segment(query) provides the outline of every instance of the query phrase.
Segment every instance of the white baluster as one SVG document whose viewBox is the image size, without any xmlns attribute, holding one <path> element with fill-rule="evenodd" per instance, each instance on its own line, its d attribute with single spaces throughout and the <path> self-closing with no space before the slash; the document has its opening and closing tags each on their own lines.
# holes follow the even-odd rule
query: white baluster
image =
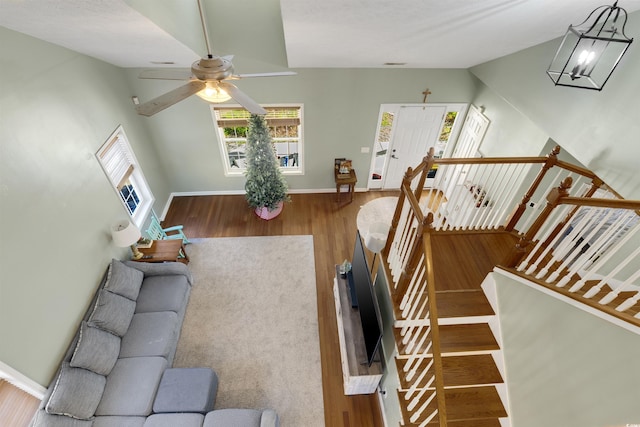
<svg viewBox="0 0 640 427">
<path fill-rule="evenodd" d="M 637 291 L 634 297 L 629 298 L 622 303 L 617 307 L 616 306 L 616 311 L 623 312 L 630 308 L 636 304 L 640 301 L 640 291 Z"/>
<path fill-rule="evenodd" d="M 638 270 L 630 277 L 619 286 L 615 289 L 610 292 L 599 301 L 599 303 L 605 305 L 609 303 L 615 299 L 624 288 L 631 284 L 640 277 L 640 270 Z M 620 263 L 607 277 L 609 281 L 610 279 L 616 275 L 621 269 L 629 264 L 629 261 L 634 260 L 640 253 L 640 248 L 637 248 L 625 261 L 624 263 Z M 617 311 L 623 311 L 630 307 L 630 306 L 623 309 Z"/>
</svg>

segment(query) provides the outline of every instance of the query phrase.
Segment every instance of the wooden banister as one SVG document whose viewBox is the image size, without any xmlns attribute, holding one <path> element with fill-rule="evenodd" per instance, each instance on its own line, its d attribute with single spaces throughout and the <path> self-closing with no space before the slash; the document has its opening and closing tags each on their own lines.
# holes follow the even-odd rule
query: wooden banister
<svg viewBox="0 0 640 427">
<path fill-rule="evenodd" d="M 436 396 L 438 411 L 438 418 L 440 427 L 447 427 L 447 415 L 443 374 L 443 370 L 437 309 L 436 300 L 435 277 L 433 263 L 433 251 L 431 241 L 431 234 L 432 228 L 430 224 L 433 222 L 433 214 L 429 213 L 427 217 L 427 224 L 424 229 L 423 239 L 423 248 L 425 256 L 425 264 L 427 276 L 428 305 L 429 309 L 429 319 L 432 336 L 432 343 L 433 363 L 435 375 L 435 380 Z"/>
<path fill-rule="evenodd" d="M 560 151 L 560 147 L 556 146 L 547 157 L 547 159 L 536 177 L 519 204 L 511 215 L 511 216 L 504 229 L 509 232 L 513 231 L 517 223 L 521 218 L 526 209 L 527 203 L 529 202 L 542 181 L 547 172 L 558 162 L 557 156 Z"/>
<path fill-rule="evenodd" d="M 530 228 L 520 239 L 511 255 L 503 264 L 507 267 L 514 267 L 521 261 L 534 237 L 550 216 L 551 212 L 556 208 L 563 198 L 567 197 L 573 181 L 571 177 L 567 177 L 561 182 L 560 186 L 553 189 L 547 197 L 547 203 L 544 209 L 536 219 Z"/>
</svg>

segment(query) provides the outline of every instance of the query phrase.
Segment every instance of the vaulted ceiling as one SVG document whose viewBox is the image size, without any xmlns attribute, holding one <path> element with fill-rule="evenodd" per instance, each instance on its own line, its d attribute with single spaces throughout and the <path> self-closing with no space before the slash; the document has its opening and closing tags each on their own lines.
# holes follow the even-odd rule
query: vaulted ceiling
<svg viewBox="0 0 640 427">
<path fill-rule="evenodd" d="M 561 36 L 569 24 L 579 24 L 596 7 L 602 5 L 603 0 L 450 0 L 445 2 L 433 0 L 322 0 L 203 0 L 213 51 L 218 54 L 236 54 L 235 64 L 244 64 L 243 72 L 272 71 L 288 67 L 295 68 L 467 68 Z M 125 68 L 184 67 L 206 53 L 196 0 L 60 0 L 45 2 L 38 0 L 0 0 L 0 25 L 68 48 Z M 640 0 L 621 0 L 619 5 L 629 12 L 640 10 Z"/>
</svg>

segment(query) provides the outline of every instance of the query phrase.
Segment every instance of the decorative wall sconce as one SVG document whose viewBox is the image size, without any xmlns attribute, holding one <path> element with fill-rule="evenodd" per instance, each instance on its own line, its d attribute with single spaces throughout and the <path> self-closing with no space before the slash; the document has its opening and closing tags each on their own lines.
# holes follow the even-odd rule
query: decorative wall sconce
<svg viewBox="0 0 640 427">
<path fill-rule="evenodd" d="M 570 25 L 555 56 L 548 69 L 547 73 L 557 86 L 568 86 L 601 91 L 608 80 L 622 57 L 633 40 L 625 35 L 624 30 L 627 19 L 627 13 L 623 8 L 617 7 L 617 1 L 611 6 L 601 6 L 592 11 L 585 21 L 576 26 Z"/>
</svg>

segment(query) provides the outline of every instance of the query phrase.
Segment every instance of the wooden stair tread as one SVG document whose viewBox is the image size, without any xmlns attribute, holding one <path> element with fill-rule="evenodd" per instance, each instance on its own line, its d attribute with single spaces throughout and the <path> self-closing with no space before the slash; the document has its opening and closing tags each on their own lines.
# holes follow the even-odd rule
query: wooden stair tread
<svg viewBox="0 0 640 427">
<path fill-rule="evenodd" d="M 450 353 L 472 351 L 484 351 L 499 350 L 499 346 L 488 324 L 483 323 L 477 324 L 445 325 L 439 326 L 440 336 L 441 353 Z"/>
<path fill-rule="evenodd" d="M 476 290 L 456 291 L 441 291 L 436 293 L 436 303 L 439 318 L 468 317 L 479 316 L 493 316 L 495 313 L 481 288 Z"/>
<path fill-rule="evenodd" d="M 480 355 L 448 356 L 442 358 L 443 372 L 443 379 L 445 387 L 454 387 L 474 385 L 493 384 L 503 383 L 502 377 L 496 366 L 493 357 L 489 354 L 478 354 Z M 407 381 L 403 371 L 406 360 L 396 359 L 397 368 L 399 375 L 401 388 L 406 390 L 418 379 L 419 375 L 428 365 L 432 358 L 423 358 L 417 366 L 418 373 L 412 378 L 412 381 Z M 428 379 L 433 375 L 429 374 L 420 382 L 419 387 L 425 387 Z M 433 367 L 428 370 L 432 371 Z"/>
<path fill-rule="evenodd" d="M 473 387 L 446 389 L 445 396 L 447 419 L 449 427 L 454 422 L 488 419 L 495 419 L 508 416 L 498 393 L 494 386 L 483 386 L 481 387 Z M 419 419 L 414 421 L 414 424 L 420 424 L 428 415 L 434 411 L 436 407 L 435 398 L 427 405 L 427 409 L 422 413 L 423 417 L 419 417 Z M 406 409 L 406 405 L 401 403 L 401 407 L 403 419 L 409 422 L 410 418 L 410 414 Z M 402 391 L 398 391 L 400 402 L 406 402 L 405 397 L 406 393 Z M 437 425 L 438 421 L 436 416 L 428 425 Z"/>
<path fill-rule="evenodd" d="M 487 323 L 479 323 L 475 324 L 445 325 L 439 325 L 441 353 L 446 354 L 460 352 L 483 352 L 499 350 L 499 346 Z M 407 345 L 402 344 L 402 339 L 399 328 L 393 328 L 398 350 L 398 355 L 403 356 L 408 356 L 406 351 Z M 425 343 L 418 351 L 424 351 Z"/>
</svg>

